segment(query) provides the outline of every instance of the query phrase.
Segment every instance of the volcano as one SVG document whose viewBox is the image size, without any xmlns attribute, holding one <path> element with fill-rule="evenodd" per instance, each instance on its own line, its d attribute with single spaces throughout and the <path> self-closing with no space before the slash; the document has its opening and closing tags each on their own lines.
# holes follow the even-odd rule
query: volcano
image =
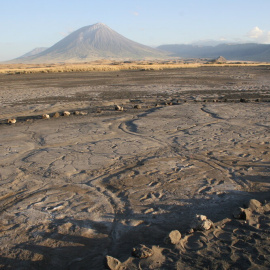
<svg viewBox="0 0 270 270">
<path fill-rule="evenodd" d="M 128 59 L 130 60 L 153 59 L 163 58 L 166 57 L 166 53 L 162 51 L 143 45 L 128 39 L 113 30 L 103 23 L 99 23 L 92 25 L 83 27 L 75 31 L 51 47 L 40 53 L 30 56 L 18 58 L 12 61 L 27 63 L 70 62 L 83 62 L 103 59 L 120 60 Z"/>
</svg>

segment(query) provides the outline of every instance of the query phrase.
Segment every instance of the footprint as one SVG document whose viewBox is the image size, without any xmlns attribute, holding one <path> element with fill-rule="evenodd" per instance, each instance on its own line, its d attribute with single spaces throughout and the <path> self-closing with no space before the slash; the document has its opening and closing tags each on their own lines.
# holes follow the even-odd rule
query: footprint
<svg viewBox="0 0 270 270">
<path fill-rule="evenodd" d="M 224 231 L 220 229 L 216 229 L 213 233 L 216 238 L 218 239 L 226 242 L 230 242 L 231 243 L 233 239 L 233 235 L 231 233 L 227 232 Z"/>
<path fill-rule="evenodd" d="M 148 186 L 153 187 L 157 185 L 161 185 L 160 184 L 159 182 L 154 182 L 154 181 L 150 183 L 149 182 Z"/>
<path fill-rule="evenodd" d="M 200 193 L 204 193 L 202 194 L 206 193 L 212 189 L 211 187 L 206 187 L 199 189 L 198 193 L 199 192 Z"/>
<path fill-rule="evenodd" d="M 186 244 L 183 246 L 188 250 L 192 250 L 197 251 L 195 250 L 200 250 L 206 247 L 208 245 L 206 244 L 207 240 L 205 238 L 200 235 L 196 234 L 189 236 L 188 237 Z"/>
<path fill-rule="evenodd" d="M 63 209 L 65 206 L 65 204 L 63 203 L 59 203 L 61 204 L 58 204 L 54 206 L 49 206 L 44 209 L 51 211 L 55 211 Z"/>
<path fill-rule="evenodd" d="M 210 180 L 212 181 L 210 182 L 212 186 L 213 185 L 218 181 L 215 179 L 215 178 Z"/>
<path fill-rule="evenodd" d="M 140 201 L 144 201 L 150 199 L 157 199 L 157 198 L 159 199 L 163 197 L 163 194 L 158 192 L 154 193 L 155 192 L 151 192 L 149 193 L 148 193 L 144 195 L 140 198 Z"/>
<path fill-rule="evenodd" d="M 143 201 L 151 198 L 151 193 L 148 193 L 144 195 L 140 198 L 140 201 Z"/>
</svg>

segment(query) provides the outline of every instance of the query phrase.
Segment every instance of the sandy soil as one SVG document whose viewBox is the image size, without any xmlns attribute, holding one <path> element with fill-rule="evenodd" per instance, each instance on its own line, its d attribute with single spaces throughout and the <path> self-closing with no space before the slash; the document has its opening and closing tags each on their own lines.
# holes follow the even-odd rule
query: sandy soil
<svg viewBox="0 0 270 270">
<path fill-rule="evenodd" d="M 106 269 L 105 258 L 107 254 L 121 261 L 120 269 L 270 269 L 270 203 L 269 135 L 270 117 L 270 68 L 263 67 L 205 68 L 158 71 L 129 71 L 98 73 L 76 73 L 17 75 L 0 75 L 0 186 L 0 266 L 4 269 Z M 205 215 L 215 223 L 209 231 L 187 233 L 196 214 Z M 243 206 L 248 207 L 249 200 L 254 198 L 262 203 L 258 208 L 250 208 L 250 216 L 243 220 L 233 218 L 233 210 Z M 141 243 L 152 249 L 154 255 L 142 259 L 131 256 L 132 248 Z M 52 114 L 65 111 L 86 111 L 87 115 L 42 119 L 42 113 Z M 165 243 L 164 239 L 172 229 L 180 231 L 183 238 L 176 244 Z M 7 118 L 17 118 L 17 123 L 11 126 L 6 123 Z M 115 104 L 124 106 L 123 112 L 113 110 Z M 142 109 L 134 108 L 139 103 Z"/>
</svg>

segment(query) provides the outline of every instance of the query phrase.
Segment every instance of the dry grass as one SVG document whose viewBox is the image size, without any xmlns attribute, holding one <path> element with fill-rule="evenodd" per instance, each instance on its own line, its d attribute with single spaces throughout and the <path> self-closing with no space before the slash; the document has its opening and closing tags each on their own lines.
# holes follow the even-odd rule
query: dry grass
<svg viewBox="0 0 270 270">
<path fill-rule="evenodd" d="M 190 68 L 196 68 L 206 66 L 226 67 L 231 66 L 251 66 L 270 65 L 270 63 L 265 63 L 229 62 L 225 64 L 212 64 L 194 61 L 194 62 L 167 61 L 156 61 L 152 62 L 146 61 L 119 62 L 100 61 L 88 63 L 71 63 L 59 64 L 4 64 L 0 65 L 0 74 L 20 74 L 43 73 L 73 72 L 83 72 L 106 71 L 135 70 L 162 70 L 167 69 Z"/>
</svg>

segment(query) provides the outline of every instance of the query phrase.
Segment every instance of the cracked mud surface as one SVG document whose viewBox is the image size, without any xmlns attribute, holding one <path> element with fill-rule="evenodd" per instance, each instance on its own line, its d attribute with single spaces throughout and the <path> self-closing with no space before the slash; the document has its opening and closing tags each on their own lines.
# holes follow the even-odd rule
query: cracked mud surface
<svg viewBox="0 0 270 270">
<path fill-rule="evenodd" d="M 121 260 L 123 269 L 203 269 L 209 267 L 213 269 L 237 269 L 255 267 L 266 270 L 270 265 L 270 249 L 268 241 L 270 225 L 268 211 L 259 217 L 256 224 L 241 224 L 232 219 L 232 211 L 253 197 L 262 202 L 269 200 L 270 116 L 270 84 L 269 67 L 222 68 L 183 69 L 166 71 L 47 74 L 25 75 L 0 75 L 1 86 L 0 145 L 0 266 L 4 269 L 104 269 L 104 258 L 108 254 Z M 194 214 L 204 214 L 219 226 L 207 233 L 198 233 L 185 237 L 181 247 L 171 247 L 162 242 L 169 231 L 177 229 L 184 235 Z M 131 249 L 138 244 L 151 245 L 155 255 L 147 259 L 136 259 L 131 256 Z M 87 111 L 88 115 L 41 119 L 41 114 L 67 110 L 79 110 Z M 18 118 L 16 125 L 6 125 L 6 119 L 12 117 Z M 114 104 L 124 105 L 124 112 L 114 111 Z M 142 104 L 142 109 L 134 109 L 134 104 Z M 169 101 L 173 102 L 173 106 L 164 106 Z M 238 102 L 241 97 L 249 102 Z"/>
</svg>

